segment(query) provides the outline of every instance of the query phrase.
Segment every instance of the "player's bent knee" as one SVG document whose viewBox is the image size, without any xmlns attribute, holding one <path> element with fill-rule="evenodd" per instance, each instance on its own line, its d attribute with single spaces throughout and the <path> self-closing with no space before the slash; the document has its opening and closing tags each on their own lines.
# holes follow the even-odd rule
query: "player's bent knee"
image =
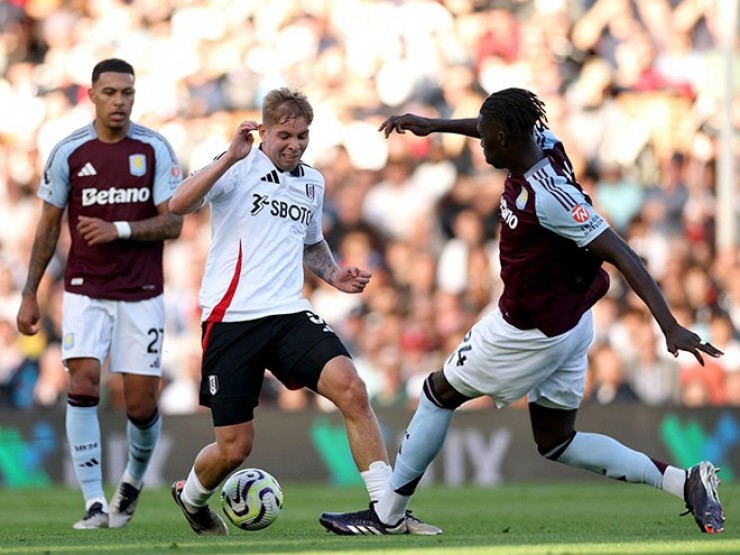
<svg viewBox="0 0 740 555">
<path fill-rule="evenodd" d="M 220 446 L 220 455 L 223 461 L 224 465 L 232 469 L 236 468 L 241 465 L 244 461 L 251 454 L 252 448 L 252 441 L 239 441 Z"/>
<path fill-rule="evenodd" d="M 425 380 L 423 388 L 423 392 L 430 401 L 439 407 L 454 410 L 471 398 L 460 393 L 450 384 L 444 375 L 444 371 L 440 370 L 430 374 Z"/>
<path fill-rule="evenodd" d="M 558 459 L 571 443 L 577 432 L 572 431 L 566 438 L 553 444 L 537 444 L 537 449 L 540 455 L 552 461 L 557 461 Z"/>
</svg>

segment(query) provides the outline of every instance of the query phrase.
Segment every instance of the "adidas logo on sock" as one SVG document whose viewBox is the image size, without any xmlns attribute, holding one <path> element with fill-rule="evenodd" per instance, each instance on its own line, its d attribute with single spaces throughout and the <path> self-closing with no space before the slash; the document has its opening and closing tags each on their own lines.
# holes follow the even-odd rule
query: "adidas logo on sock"
<svg viewBox="0 0 740 555">
<path fill-rule="evenodd" d="M 77 176 L 90 176 L 97 175 L 97 172 L 93 166 L 90 162 L 87 162 L 77 174 Z"/>
<path fill-rule="evenodd" d="M 261 181 L 279 184 L 279 177 L 276 170 L 272 170 L 271 172 L 260 178 Z"/>
</svg>

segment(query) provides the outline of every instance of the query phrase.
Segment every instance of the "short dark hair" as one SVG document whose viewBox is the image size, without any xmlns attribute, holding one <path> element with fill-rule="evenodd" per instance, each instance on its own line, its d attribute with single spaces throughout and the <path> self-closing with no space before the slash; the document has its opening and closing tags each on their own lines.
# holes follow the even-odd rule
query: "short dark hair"
<svg viewBox="0 0 740 555">
<path fill-rule="evenodd" d="M 102 73 L 107 72 L 126 73 L 133 76 L 135 75 L 133 67 L 127 62 L 121 59 L 115 58 L 109 58 L 101 61 L 94 66 L 92 73 L 92 84 L 96 83 Z"/>
<path fill-rule="evenodd" d="M 512 137 L 519 140 L 525 140 L 532 136 L 534 126 L 546 127 L 547 119 L 544 104 L 535 94 L 528 90 L 517 88 L 509 88 L 490 94 L 481 106 L 480 115 L 482 119 L 494 119 L 502 123 L 507 129 Z"/>
</svg>

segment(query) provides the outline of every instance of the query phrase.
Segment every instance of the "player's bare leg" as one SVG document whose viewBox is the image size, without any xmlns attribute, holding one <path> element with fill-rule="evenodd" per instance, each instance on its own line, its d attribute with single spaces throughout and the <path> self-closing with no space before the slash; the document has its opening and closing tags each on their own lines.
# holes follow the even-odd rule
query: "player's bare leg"
<svg viewBox="0 0 740 555">
<path fill-rule="evenodd" d="M 411 452 L 415 456 L 417 449 L 412 447 L 396 459 L 396 469 L 392 475 L 401 474 L 405 477 L 400 479 L 407 487 L 408 491 L 402 488 L 402 493 L 393 490 L 390 476 L 380 497 L 373 498 L 369 509 L 352 513 L 323 513 L 319 520 L 323 526 L 337 534 L 357 535 L 364 534 L 401 534 L 405 532 L 417 535 L 435 535 L 443 533 L 440 528 L 426 523 L 412 515 L 407 508 L 409 498 L 426 468 L 426 464 L 413 461 L 409 467 L 404 458 Z M 429 414 L 423 409 L 427 405 L 421 399 L 422 408 L 418 409 L 409 427 L 410 431 L 415 422 L 420 425 L 428 420 Z M 431 426 L 436 429 L 434 433 L 440 432 L 442 442 L 448 426 Z M 444 419 L 451 417 L 452 410 L 439 409 L 444 413 Z M 422 457 L 425 458 L 429 450 L 425 444 Z M 433 447 L 431 457 L 432 459 L 439 449 Z M 418 436 L 424 436 L 423 444 L 430 434 L 423 433 Z M 382 519 L 376 510 L 382 506 Z M 418 466 L 422 468 L 418 471 L 414 470 Z M 432 418 L 436 424 L 437 419 Z"/>
<path fill-rule="evenodd" d="M 208 501 L 215 492 L 221 482 L 246 459 L 251 452 L 255 433 L 253 421 L 227 426 L 214 427 L 217 441 L 204 447 L 196 457 L 193 468 L 186 480 L 173 483 L 172 495 L 193 530 L 200 535 L 228 535 L 228 529 L 222 518 L 212 511 L 208 505 Z"/>
<path fill-rule="evenodd" d="M 389 460 L 386 448 L 376 416 L 371 407 L 365 384 L 357 373 L 351 359 L 339 355 L 327 363 L 318 382 L 318 392 L 336 405 L 343 417 L 353 458 L 358 469 L 362 472 L 367 471 L 372 463 L 379 461 L 387 465 Z"/>
</svg>

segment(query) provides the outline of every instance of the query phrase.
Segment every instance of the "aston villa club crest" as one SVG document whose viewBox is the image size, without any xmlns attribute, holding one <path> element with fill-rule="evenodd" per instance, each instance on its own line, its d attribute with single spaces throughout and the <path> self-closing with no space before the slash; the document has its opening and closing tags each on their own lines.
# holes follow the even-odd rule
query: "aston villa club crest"
<svg viewBox="0 0 740 555">
<path fill-rule="evenodd" d="M 63 340 L 63 348 L 64 350 L 68 350 L 72 349 L 75 345 L 75 338 L 74 333 L 68 333 L 64 335 Z"/>
<path fill-rule="evenodd" d="M 515 202 L 516 207 L 520 210 L 524 210 L 526 206 L 528 198 L 528 193 L 527 189 L 522 188 L 522 190 L 516 199 Z"/>
<path fill-rule="evenodd" d="M 146 158 L 144 154 L 134 154 L 129 156 L 129 166 L 131 175 L 139 177 L 146 175 Z"/>
<path fill-rule="evenodd" d="M 208 381 L 209 391 L 211 395 L 215 395 L 217 393 L 218 389 L 218 377 L 214 375 L 209 375 L 208 377 Z"/>
<path fill-rule="evenodd" d="M 313 200 L 314 200 L 315 195 L 315 191 L 314 184 L 306 184 L 306 195 L 308 199 Z"/>
</svg>

